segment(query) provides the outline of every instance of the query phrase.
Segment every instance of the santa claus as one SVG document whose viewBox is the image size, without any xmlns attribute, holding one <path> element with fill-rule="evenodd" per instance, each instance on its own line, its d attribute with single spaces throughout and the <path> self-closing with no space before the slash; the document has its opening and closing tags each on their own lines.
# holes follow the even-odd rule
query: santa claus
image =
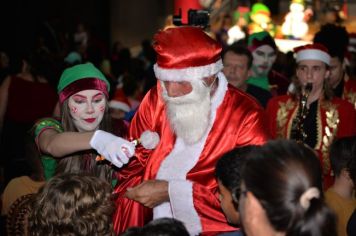
<svg viewBox="0 0 356 236">
<path fill-rule="evenodd" d="M 158 32 L 155 36 L 154 48 L 157 53 L 157 62 L 154 67 L 155 73 L 159 81 L 156 87 L 152 88 L 145 97 L 131 123 L 129 131 L 129 139 L 137 139 L 146 129 L 159 133 L 160 141 L 154 150 L 148 150 L 138 146 L 134 156 L 118 173 L 118 184 L 115 189 L 117 207 L 114 217 L 114 228 L 117 233 L 124 232 L 129 226 L 142 226 L 153 218 L 168 217 L 173 217 L 183 222 L 191 235 L 237 230 L 228 224 L 220 207 L 218 195 L 218 186 L 215 176 L 215 164 L 222 154 L 238 146 L 253 144 L 262 144 L 268 139 L 262 119 L 263 111 L 259 104 L 252 98 L 228 84 L 224 75 L 220 72 L 223 67 L 220 56 L 221 46 L 198 27 L 177 27 Z"/>
</svg>

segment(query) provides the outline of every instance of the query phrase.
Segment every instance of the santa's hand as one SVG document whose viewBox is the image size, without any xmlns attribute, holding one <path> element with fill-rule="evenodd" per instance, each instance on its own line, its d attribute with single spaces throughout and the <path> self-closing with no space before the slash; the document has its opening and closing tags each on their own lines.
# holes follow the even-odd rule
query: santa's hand
<svg viewBox="0 0 356 236">
<path fill-rule="evenodd" d="M 133 156 L 135 152 L 135 145 L 130 142 L 126 140 L 101 130 L 97 130 L 94 134 L 90 141 L 90 145 L 100 154 L 117 167 L 121 167 L 129 161 L 129 158 Z"/>
<path fill-rule="evenodd" d="M 126 194 L 125 192 L 125 197 L 129 198 L 142 204 L 147 207 L 152 208 L 164 202 L 165 202 L 169 201 L 168 186 L 168 182 L 163 180 L 147 180 L 136 186 L 132 188 L 128 188 Z"/>
</svg>

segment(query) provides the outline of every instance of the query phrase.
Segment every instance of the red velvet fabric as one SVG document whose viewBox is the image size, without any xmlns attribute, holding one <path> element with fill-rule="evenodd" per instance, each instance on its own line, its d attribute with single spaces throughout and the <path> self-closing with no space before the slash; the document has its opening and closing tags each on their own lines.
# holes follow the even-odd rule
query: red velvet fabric
<svg viewBox="0 0 356 236">
<path fill-rule="evenodd" d="M 316 50 L 320 50 L 326 53 L 328 53 L 328 50 L 324 45 L 317 43 L 313 44 L 310 44 L 304 45 L 294 48 L 294 52 L 297 53 L 304 50 L 308 50 L 312 49 Z"/>
<path fill-rule="evenodd" d="M 194 27 L 180 27 L 178 28 L 171 28 L 158 32 L 154 37 L 155 42 L 153 46 L 157 53 L 157 63 L 159 67 L 167 69 L 179 69 L 202 66 L 208 65 L 214 63 L 220 59 L 220 55 L 222 48 L 220 44 L 205 33 L 200 28 Z"/>
<path fill-rule="evenodd" d="M 59 93 L 59 97 L 60 103 L 62 103 L 68 98 L 72 95 L 80 91 L 93 89 L 91 90 L 97 90 L 102 91 L 108 98 L 108 89 L 106 83 L 102 80 L 95 78 L 84 78 L 86 79 L 82 79 L 75 81 L 66 87 Z"/>
</svg>

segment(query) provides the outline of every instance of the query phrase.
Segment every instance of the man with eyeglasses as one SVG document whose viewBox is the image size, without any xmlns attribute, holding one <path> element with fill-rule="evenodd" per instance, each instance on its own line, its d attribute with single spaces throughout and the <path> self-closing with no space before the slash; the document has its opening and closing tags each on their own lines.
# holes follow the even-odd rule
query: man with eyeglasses
<svg viewBox="0 0 356 236">
<path fill-rule="evenodd" d="M 295 48 L 297 66 L 296 71 L 296 79 L 294 82 L 296 89 L 294 94 L 275 97 L 269 101 L 266 111 L 268 119 L 269 128 L 273 138 L 295 139 L 300 142 L 304 143 L 315 150 L 319 156 L 320 161 L 323 168 L 323 174 L 324 188 L 327 189 L 333 182 L 333 178 L 330 166 L 329 153 L 329 146 L 334 138 L 355 135 L 356 133 L 356 113 L 351 103 L 343 100 L 332 95 L 330 91 L 329 85 L 326 81 L 330 74 L 330 56 L 324 46 L 320 44 L 311 44 Z"/>
</svg>

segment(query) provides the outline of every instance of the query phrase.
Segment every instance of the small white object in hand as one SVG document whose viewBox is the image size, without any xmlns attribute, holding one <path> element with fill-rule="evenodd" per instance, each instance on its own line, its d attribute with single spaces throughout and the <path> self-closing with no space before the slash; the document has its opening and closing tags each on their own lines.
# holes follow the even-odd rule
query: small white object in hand
<svg viewBox="0 0 356 236">
<path fill-rule="evenodd" d="M 154 149 L 158 144 L 160 140 L 160 138 L 157 132 L 149 131 L 151 130 L 147 130 L 143 132 L 140 137 L 140 142 L 145 149 Z"/>
</svg>

